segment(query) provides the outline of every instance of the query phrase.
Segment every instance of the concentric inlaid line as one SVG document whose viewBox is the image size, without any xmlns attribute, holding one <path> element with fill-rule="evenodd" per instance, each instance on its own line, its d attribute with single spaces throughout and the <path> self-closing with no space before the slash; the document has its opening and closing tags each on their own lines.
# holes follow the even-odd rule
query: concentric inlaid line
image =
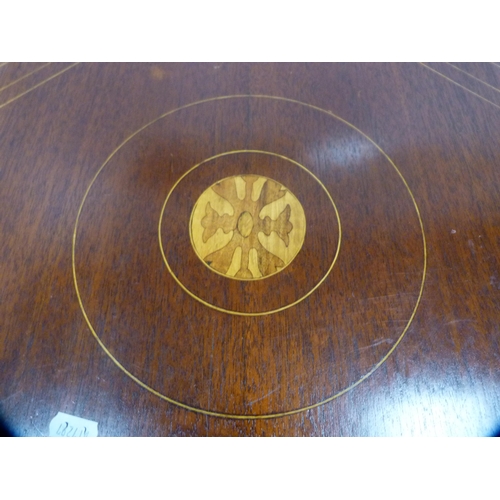
<svg viewBox="0 0 500 500">
<path fill-rule="evenodd" d="M 158 234 L 160 250 L 165 264 L 169 272 L 179 286 L 190 296 L 204 305 L 217 311 L 238 316 L 254 317 L 268 315 L 284 311 L 298 304 L 307 298 L 321 286 L 330 274 L 338 258 L 340 250 L 342 238 L 342 230 L 340 216 L 333 199 L 327 189 L 318 177 L 303 165 L 289 158 L 279 154 L 271 152 L 258 150 L 236 150 L 222 153 L 209 158 L 192 167 L 181 176 L 173 186 L 167 196 L 161 210 L 158 226 Z M 309 174 L 322 187 L 334 209 L 338 225 L 339 237 L 335 254 L 329 267 L 321 279 L 305 294 L 297 300 L 284 306 L 271 310 L 256 312 L 245 312 L 232 310 L 220 307 L 210 303 L 195 294 L 184 285 L 173 271 L 164 252 L 161 227 L 166 206 L 172 193 L 180 182 L 193 171 L 205 163 L 221 157 L 244 153 L 253 153 L 269 155 L 283 159 L 299 167 Z M 193 244 L 192 238 L 191 243 Z"/>
<path fill-rule="evenodd" d="M 78 210 L 73 233 L 72 244 L 72 267 L 74 284 L 78 302 L 85 320 L 92 334 L 100 346 L 115 364 L 120 369 L 141 387 L 162 399 L 179 407 L 198 413 L 210 416 L 242 420 L 253 420 L 275 418 L 287 416 L 313 409 L 330 402 L 353 389 L 370 376 L 384 363 L 395 350 L 401 342 L 413 321 L 422 297 L 425 283 L 427 267 L 427 246 L 422 217 L 414 196 L 404 177 L 392 160 L 372 139 L 351 123 L 329 111 L 310 104 L 289 98 L 263 95 L 229 95 L 210 98 L 185 105 L 165 113 L 141 127 L 121 143 L 108 157 L 96 173 L 86 190 Z M 292 410 L 269 414 L 231 414 L 207 410 L 188 405 L 160 393 L 140 380 L 123 366 L 113 355 L 101 340 L 94 328 L 86 312 L 79 289 L 76 268 L 76 245 L 79 221 L 87 198 L 92 187 L 99 175 L 117 152 L 131 139 L 151 125 L 172 114 L 204 103 L 242 98 L 251 99 L 266 99 L 297 104 L 316 110 L 338 120 L 359 133 L 371 143 L 386 159 L 395 170 L 409 194 L 414 206 L 418 219 L 422 237 L 423 251 L 423 261 L 422 276 L 417 299 L 410 317 L 398 339 L 383 358 L 358 380 L 339 392 L 319 402 Z"/>
</svg>

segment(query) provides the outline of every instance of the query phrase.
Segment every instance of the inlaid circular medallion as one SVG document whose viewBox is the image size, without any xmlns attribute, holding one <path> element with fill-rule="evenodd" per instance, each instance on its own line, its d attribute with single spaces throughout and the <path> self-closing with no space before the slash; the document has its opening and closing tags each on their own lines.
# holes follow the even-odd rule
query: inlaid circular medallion
<svg viewBox="0 0 500 500">
<path fill-rule="evenodd" d="M 240 175 L 224 179 L 207 188 L 198 199 L 193 209 L 190 222 L 190 232 L 191 242 L 198 257 L 212 270 L 230 278 L 245 280 L 263 279 L 281 271 L 296 257 L 304 242 L 306 227 L 306 219 L 302 205 L 291 191 L 277 181 L 262 176 L 250 175 Z"/>
</svg>

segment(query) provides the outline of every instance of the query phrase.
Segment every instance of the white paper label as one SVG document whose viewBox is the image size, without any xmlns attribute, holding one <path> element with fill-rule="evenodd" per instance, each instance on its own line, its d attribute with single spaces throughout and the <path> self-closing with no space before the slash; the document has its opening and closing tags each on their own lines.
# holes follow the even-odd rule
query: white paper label
<svg viewBox="0 0 500 500">
<path fill-rule="evenodd" d="M 60 412 L 51 420 L 49 427 L 49 437 L 98 437 L 98 423 L 94 421 L 89 420 L 70 415 L 62 412 Z"/>
</svg>

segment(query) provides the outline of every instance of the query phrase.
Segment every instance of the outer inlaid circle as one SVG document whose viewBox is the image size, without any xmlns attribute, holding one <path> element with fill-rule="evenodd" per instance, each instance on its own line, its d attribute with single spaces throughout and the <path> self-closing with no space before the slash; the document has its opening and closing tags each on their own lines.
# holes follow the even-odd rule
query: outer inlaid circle
<svg viewBox="0 0 500 500">
<path fill-rule="evenodd" d="M 232 279 L 251 280 L 263 279 L 281 271 L 292 261 L 303 246 L 306 229 L 306 219 L 303 207 L 294 194 L 287 188 L 275 180 L 256 175 L 238 175 L 221 180 L 206 189 L 196 202 L 191 215 L 189 227 L 191 243 L 198 257 L 210 270 Z"/>
<path fill-rule="evenodd" d="M 76 292 L 83 315 L 95 339 L 110 358 L 124 373 L 142 387 L 166 401 L 191 411 L 213 416 L 240 419 L 262 419 L 295 414 L 327 403 L 351 390 L 367 378 L 385 362 L 399 344 L 413 321 L 422 296 L 426 273 L 427 259 L 426 243 L 422 219 L 415 199 L 407 183 L 398 168 L 384 151 L 369 137 L 353 125 L 331 112 L 318 107 L 291 99 L 268 96 L 259 96 L 241 95 L 212 98 L 186 105 L 163 114 L 131 135 L 113 152 L 99 169 L 85 192 L 77 214 L 73 236 L 72 257 L 73 274 Z M 351 275 L 356 274 L 359 265 L 346 259 L 339 261 L 339 272 L 337 277 L 334 272 L 325 283 L 325 289 L 336 292 L 332 299 L 332 312 L 336 312 L 336 318 L 348 328 L 341 328 L 331 321 L 333 317 L 326 314 L 313 316 L 308 315 L 298 316 L 299 307 L 290 310 L 292 321 L 307 317 L 312 328 L 312 334 L 308 336 L 309 344 L 300 343 L 302 337 L 310 333 L 306 330 L 298 330 L 293 332 L 286 330 L 278 332 L 286 342 L 274 343 L 278 347 L 282 345 L 291 347 L 287 351 L 290 355 L 282 365 L 283 376 L 288 374 L 287 369 L 295 362 L 303 362 L 311 353 L 318 357 L 327 350 L 329 356 L 334 356 L 334 361 L 328 357 L 321 359 L 316 371 L 311 374 L 316 378 L 308 379 L 315 388 L 310 402 L 289 403 L 282 408 L 277 406 L 266 411 L 252 410 L 252 403 L 262 401 L 263 394 L 255 394 L 255 400 L 240 410 L 214 408 L 205 402 L 194 401 L 185 395 L 191 391 L 198 399 L 198 392 L 193 392 L 192 388 L 196 388 L 191 379 L 185 380 L 186 376 L 192 373 L 187 365 L 181 366 L 181 382 L 185 381 L 180 395 L 170 394 L 170 373 L 149 369 L 153 366 L 158 367 L 171 352 L 173 363 L 167 364 L 166 368 L 173 370 L 177 364 L 183 363 L 183 355 L 189 363 L 193 363 L 193 348 L 197 349 L 196 353 L 201 355 L 205 352 L 212 352 L 209 334 L 214 332 L 224 336 L 223 343 L 233 339 L 234 327 L 240 324 L 262 326 L 260 330 L 256 327 L 252 333 L 259 335 L 253 339 L 250 335 L 240 341 L 251 343 L 247 352 L 251 353 L 260 346 L 259 342 L 265 342 L 269 337 L 265 326 L 275 319 L 264 317 L 256 319 L 228 317 L 228 315 L 212 315 L 212 323 L 207 323 L 207 329 L 202 331 L 199 336 L 195 331 L 187 330 L 185 317 L 189 319 L 189 314 L 177 316 L 177 322 L 185 322 L 181 325 L 176 323 L 171 325 L 168 310 L 171 304 L 167 295 L 151 295 L 147 293 L 132 295 L 125 295 L 127 309 L 135 308 L 139 300 L 142 312 L 147 310 L 152 318 L 149 331 L 139 321 L 149 321 L 149 316 L 140 317 L 132 326 L 117 324 L 117 329 L 109 328 L 107 323 L 112 319 L 120 320 L 120 314 L 116 314 L 115 308 L 123 305 L 123 297 L 118 294 L 113 295 L 108 292 L 115 284 L 126 283 L 122 288 L 130 291 L 132 287 L 141 285 L 140 277 L 148 277 L 150 281 L 155 278 L 160 281 L 162 277 L 160 271 L 153 277 L 146 273 L 137 273 L 133 283 L 125 279 L 111 281 L 116 275 L 116 270 L 129 269 L 130 264 L 136 264 L 129 259 L 121 257 L 117 252 L 113 253 L 114 260 L 106 269 L 115 273 L 102 273 L 105 287 L 100 281 L 93 289 L 92 270 L 89 271 L 89 264 L 97 265 L 91 258 L 95 253 L 94 247 L 98 245 L 105 235 L 113 244 L 112 237 L 121 237 L 126 242 L 137 242 L 127 231 L 105 231 L 101 233 L 96 232 L 93 215 L 98 210 L 106 215 L 100 208 L 91 209 L 96 200 L 104 199 L 104 196 L 113 195 L 117 182 L 113 182 L 107 185 L 107 192 L 104 188 L 99 191 L 99 186 L 109 169 L 105 167 L 122 155 L 122 162 L 131 155 L 120 152 L 132 139 L 153 125 L 168 117 L 177 116 L 182 112 L 209 103 L 235 102 L 253 99 L 261 103 L 277 103 L 290 106 L 295 105 L 311 112 L 318 112 L 324 117 L 336 121 L 359 135 L 361 142 L 367 144 L 371 150 L 379 154 L 396 175 L 402 195 L 408 196 L 408 209 L 404 216 L 412 213 L 419 229 L 415 234 L 404 233 L 406 237 L 401 239 L 402 243 L 409 241 L 407 246 L 396 247 L 400 242 L 390 238 L 391 234 L 389 230 L 383 246 L 376 247 L 382 253 L 388 249 L 397 250 L 400 255 L 412 255 L 418 241 L 422 243 L 423 255 L 422 267 L 413 273 L 393 272 L 387 276 L 411 276 L 417 273 L 415 293 L 407 292 L 397 296 L 388 294 L 386 282 L 379 286 L 379 282 L 374 282 L 385 294 L 366 293 L 358 300 L 358 293 L 363 292 L 363 285 L 369 285 L 363 281 L 351 291 L 356 282 L 350 281 Z M 368 328 L 374 323 L 367 304 L 376 304 L 389 305 L 383 325 L 374 325 L 394 333 L 387 341 L 393 344 L 382 350 L 383 343 L 377 340 L 377 330 L 372 327 L 374 344 L 365 345 L 355 344 L 357 331 Z M 345 237 L 346 250 L 345 255 L 349 255 L 349 249 L 361 247 L 373 248 L 373 241 L 378 241 L 371 238 L 370 227 L 364 224 L 365 232 L 356 231 L 356 227 L 346 227 Z M 130 190 L 140 187 L 147 196 L 139 196 L 135 199 L 136 205 L 135 210 L 139 213 L 148 206 L 150 193 L 156 194 L 158 183 L 147 182 L 143 176 L 130 177 Z M 356 176 L 349 175 L 351 171 L 344 170 L 346 182 L 335 193 L 335 198 L 341 208 L 351 207 L 356 208 L 356 204 L 342 195 L 342 190 L 349 186 L 349 183 L 361 178 L 361 172 L 370 172 L 371 158 L 366 168 L 362 168 L 362 163 L 356 162 Z M 364 265 L 356 276 L 363 278 L 372 268 L 372 256 L 368 250 L 364 256 Z M 406 305 L 403 312 L 408 311 L 407 317 L 392 315 L 398 308 L 394 307 L 395 297 L 401 298 L 401 304 Z M 142 235 L 148 240 L 149 246 L 145 246 L 142 254 L 137 252 L 133 254 L 139 257 L 150 256 L 149 249 L 154 248 L 149 234 L 145 231 Z M 363 202 L 363 194 L 373 192 L 361 183 L 361 196 L 356 199 L 356 191 L 350 189 L 348 194 L 355 200 Z M 158 334 L 149 336 L 149 332 L 159 328 L 155 322 L 159 319 L 163 320 L 166 335 Z M 113 214 L 111 222 L 116 223 L 116 227 L 122 227 L 124 221 L 130 221 L 120 214 Z M 406 228 L 405 221 L 398 221 L 402 211 L 395 211 L 390 215 L 400 228 Z M 336 343 L 337 337 L 343 336 L 340 340 L 345 339 L 345 332 L 349 332 L 348 339 L 353 341 L 346 348 L 352 351 L 341 351 L 345 346 L 340 341 Z M 182 293 L 176 286 L 168 290 L 178 302 L 183 301 Z M 288 386 L 289 379 L 285 379 L 282 385 L 284 395 L 279 401 L 289 401 Z M 168 184 L 173 190 L 181 179 L 194 170 L 185 165 L 188 170 L 179 171 L 177 175 L 181 177 L 174 185 Z M 189 309 L 188 313 L 194 311 L 202 314 L 202 308 L 192 304 L 184 302 Z M 331 387 L 321 383 L 323 374 L 332 375 Z M 333 175 L 325 183 L 331 190 L 333 178 L 336 182 L 345 178 Z M 313 170 L 324 181 L 326 171 L 317 166 Z M 168 349 L 161 350 L 157 348 L 157 343 L 168 340 Z M 364 362 L 352 362 L 352 356 L 345 355 L 356 353 L 356 360 L 363 356 Z M 152 150 L 149 161 L 154 169 L 156 156 Z M 215 153 L 205 146 L 203 158 Z M 407 280 L 408 286 L 404 289 L 412 292 L 413 280 Z M 162 154 L 162 164 L 157 171 L 165 171 L 164 154 Z M 342 137 L 338 136 L 339 150 L 343 154 Z M 208 330 L 214 324 L 220 324 L 224 327 L 215 330 Z M 204 373 L 195 381 L 202 382 L 208 380 Z M 234 357 L 234 341 L 227 353 Z M 319 291 L 311 297 L 311 302 L 316 302 L 316 297 L 323 292 Z M 184 146 L 185 155 L 195 149 Z M 117 335 L 121 328 L 130 335 Z M 352 321 L 349 313 L 353 311 L 357 312 Z M 135 332 L 143 332 L 141 336 L 130 336 Z M 331 343 L 331 349 L 327 343 L 319 344 L 323 339 Z M 256 388 L 248 383 L 244 390 Z M 280 362 L 283 358 L 275 357 L 270 360 Z M 140 219 L 134 229 L 142 228 Z M 279 315 L 275 321 L 284 319 L 286 315 Z M 135 321 L 135 316 L 131 314 L 128 321 Z M 170 349 L 172 342 L 178 351 Z M 402 279 L 394 282 L 394 286 L 399 285 Z M 265 376 L 267 371 L 254 374 Z M 268 122 L 262 121 L 261 126 L 266 127 Z M 190 338 L 196 338 L 192 343 L 186 342 Z M 95 236 L 87 245 L 86 239 Z M 306 303 L 300 305 L 307 312 Z M 345 162 L 350 159 L 341 157 L 340 160 Z M 401 264 L 402 271 L 406 271 L 406 266 Z M 141 371 L 141 366 L 146 365 L 147 369 Z M 330 384 L 330 378 L 325 376 L 325 380 Z M 306 163 L 307 157 L 299 156 Z M 158 196 L 155 202 L 161 206 Z M 237 146 L 244 148 L 244 144 L 238 143 Z M 339 291 L 333 289 L 332 281 Z M 382 259 L 378 266 L 385 265 Z M 172 141 L 174 145 L 179 142 L 176 137 L 176 141 Z M 149 265 L 143 269 L 149 272 Z M 269 144 L 269 149 L 273 148 L 274 144 Z M 341 281 L 342 276 L 349 279 Z M 384 182 L 377 186 L 386 186 Z M 350 377 L 350 368 L 354 371 Z M 326 369 L 334 366 L 335 370 Z M 101 259 L 98 264 L 106 261 Z M 162 201 L 165 195 L 162 191 Z M 126 202 L 122 207 L 128 207 Z M 154 302 L 152 307 L 148 302 Z M 199 160 L 195 159 L 190 165 Z M 328 150 L 334 152 L 336 148 Z M 141 267 L 136 266 L 139 272 Z M 316 349 L 317 345 L 323 348 Z M 195 137 L 198 141 L 199 134 Z M 336 355 L 337 350 L 341 355 Z M 101 290 L 105 290 L 98 296 Z M 165 208 L 166 200 L 162 212 Z M 148 359 L 144 360 L 145 355 Z M 307 376 L 311 375 L 308 371 Z"/>
</svg>

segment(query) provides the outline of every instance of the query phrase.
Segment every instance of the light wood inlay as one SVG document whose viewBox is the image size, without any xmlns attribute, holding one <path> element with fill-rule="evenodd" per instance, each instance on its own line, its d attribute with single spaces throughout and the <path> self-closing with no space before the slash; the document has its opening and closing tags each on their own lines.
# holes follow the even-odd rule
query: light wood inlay
<svg viewBox="0 0 500 500">
<path fill-rule="evenodd" d="M 208 188 L 200 197 L 194 207 L 191 219 L 190 230 L 192 243 L 198 257 L 213 270 L 228 277 L 245 280 L 265 278 L 280 271 L 290 263 L 301 249 L 305 238 L 306 222 L 304 211 L 299 201 L 288 189 L 276 181 L 263 177 L 251 175 L 229 177 Z"/>
</svg>

